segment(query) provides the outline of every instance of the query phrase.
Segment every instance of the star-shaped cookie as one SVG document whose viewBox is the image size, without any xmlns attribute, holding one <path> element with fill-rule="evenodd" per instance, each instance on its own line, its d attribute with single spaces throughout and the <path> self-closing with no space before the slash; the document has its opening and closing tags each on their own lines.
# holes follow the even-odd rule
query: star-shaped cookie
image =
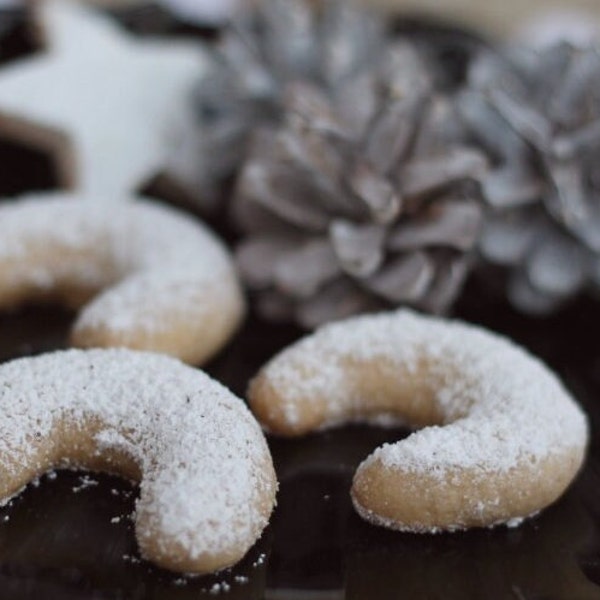
<svg viewBox="0 0 600 600">
<path fill-rule="evenodd" d="M 191 42 L 138 39 L 121 30 L 115 22 L 87 7 L 64 0 L 44 0 L 37 3 L 34 14 L 43 37 L 45 49 L 40 53 L 12 63 L 0 71 L 0 136 L 16 139 L 53 152 L 63 185 L 106 197 L 125 197 L 155 176 L 165 172 L 174 155 L 186 144 L 193 126 L 192 93 L 206 71 L 208 60 L 200 44 Z"/>
</svg>

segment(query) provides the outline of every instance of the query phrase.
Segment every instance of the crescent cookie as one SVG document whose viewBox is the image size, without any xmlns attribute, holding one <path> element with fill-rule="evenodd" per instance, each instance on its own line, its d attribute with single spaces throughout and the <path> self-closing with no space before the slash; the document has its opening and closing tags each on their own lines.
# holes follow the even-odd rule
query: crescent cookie
<svg viewBox="0 0 600 600">
<path fill-rule="evenodd" d="M 190 573 L 206 573 L 228 567 L 240 560 L 261 534 L 273 509 L 277 485 L 271 457 L 261 429 L 243 402 L 204 373 L 165 356 L 122 349 L 67 350 L 13 361 L 0 366 L 0 498 L 6 502 L 29 482 L 50 469 L 62 467 L 109 471 L 141 482 L 135 513 L 136 538 L 142 555 L 163 568 Z"/>
<path fill-rule="evenodd" d="M 244 300 L 231 258 L 222 243 L 201 223 L 171 208 L 146 200 L 122 202 L 108 202 L 70 194 L 39 194 L 0 204 L 0 309 L 8 309 L 33 300 L 57 300 L 71 307 L 83 307 L 73 327 L 71 341 L 77 347 L 106 347 L 121 346 L 170 354 L 192 364 L 201 364 L 217 352 L 235 331 L 244 313 Z"/>
<path fill-rule="evenodd" d="M 265 428 L 279 435 L 293 436 L 355 420 L 373 420 L 391 416 L 420 429 L 402 441 L 377 448 L 358 468 L 352 486 L 352 500 L 359 514 L 370 522 L 394 529 L 417 532 L 451 531 L 479 526 L 515 525 L 555 501 L 574 479 L 583 462 L 588 436 L 587 419 L 557 378 L 541 362 L 502 337 L 473 326 L 420 316 L 405 309 L 395 312 L 359 317 L 327 326 L 283 351 L 264 367 L 251 384 L 249 394 L 251 407 Z"/>
</svg>

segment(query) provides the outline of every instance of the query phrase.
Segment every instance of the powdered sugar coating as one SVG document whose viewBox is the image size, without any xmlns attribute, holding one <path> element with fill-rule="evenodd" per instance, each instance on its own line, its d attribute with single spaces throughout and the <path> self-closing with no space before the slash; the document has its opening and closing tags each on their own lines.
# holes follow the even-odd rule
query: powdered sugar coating
<svg viewBox="0 0 600 600">
<path fill-rule="evenodd" d="M 92 196 L 53 193 L 28 195 L 16 201 L 0 204 L 0 306 L 14 303 L 15 290 L 24 290 L 20 295 L 43 296 L 63 287 L 80 286 L 89 295 L 106 288 L 83 309 L 74 327 L 75 332 L 101 328 L 112 334 L 168 335 L 173 319 L 208 320 L 212 311 L 230 311 L 234 327 L 243 312 L 243 301 L 233 264 L 225 247 L 203 224 L 175 210 L 148 200 L 122 202 L 102 201 Z"/>
<path fill-rule="evenodd" d="M 362 462 L 354 476 L 351 499 L 360 515 L 373 523 L 400 530 L 418 532 L 453 531 L 475 526 L 515 525 L 554 502 L 567 488 L 583 464 L 588 438 L 587 418 L 554 374 L 538 360 L 504 338 L 474 326 L 419 315 L 407 310 L 359 317 L 326 326 L 282 352 L 263 368 L 251 384 L 249 395 L 252 408 L 266 428 L 283 435 L 296 435 L 361 419 L 371 421 L 382 413 L 421 428 L 402 441 L 381 446 Z"/>
<path fill-rule="evenodd" d="M 338 423 L 351 415 L 355 415 L 370 399 L 355 397 L 348 374 L 348 362 L 356 364 L 385 359 L 408 373 L 416 373 L 422 366 L 423 357 L 427 357 L 427 378 L 444 421 L 440 426 L 430 426 L 416 432 L 400 443 L 385 444 L 367 460 L 380 460 L 387 465 L 443 474 L 447 467 L 456 466 L 509 470 L 525 455 L 535 459 L 568 448 L 579 447 L 588 439 L 586 418 L 555 375 L 538 360 L 503 337 L 470 325 L 421 316 L 407 309 L 395 312 L 360 317 L 329 325 L 284 351 L 267 366 L 264 373 L 278 390 L 284 390 L 281 396 L 283 414 L 293 424 L 312 399 L 327 397 L 327 425 Z"/>
<path fill-rule="evenodd" d="M 269 451 L 261 431 L 245 404 L 225 388 L 202 372 L 186 366 L 174 359 L 156 354 L 111 349 L 86 351 L 72 350 L 12 361 L 0 367 L 0 468 L 5 493 L 14 494 L 20 488 L 19 476 L 27 468 L 37 475 L 56 466 L 90 466 L 97 456 L 111 452 L 131 458 L 141 471 L 141 491 L 136 507 L 136 532 L 140 546 L 146 557 L 168 568 L 208 563 L 213 567 L 220 554 L 226 557 L 220 567 L 229 566 L 232 555 L 240 559 L 265 528 L 273 504 L 276 485 Z M 89 460 L 77 456 L 83 446 L 88 448 Z M 73 435 L 76 442 L 65 442 L 66 435 Z M 9 480 L 18 487 L 9 489 Z"/>
<path fill-rule="evenodd" d="M 127 195 L 142 187 L 157 174 L 167 174 L 180 186 L 191 187 L 170 165 L 172 158 L 198 134 L 193 101 L 194 91 L 208 71 L 210 63 L 203 47 L 194 41 L 131 35 L 114 20 L 89 6 L 92 2 L 78 2 L 71 0 L 45 0 L 32 4 L 30 21 L 42 43 L 40 50 L 5 66 L 0 73 L 0 109 L 3 135 L 11 135 L 46 152 L 54 151 L 57 174 L 63 186 L 127 199 Z"/>
</svg>

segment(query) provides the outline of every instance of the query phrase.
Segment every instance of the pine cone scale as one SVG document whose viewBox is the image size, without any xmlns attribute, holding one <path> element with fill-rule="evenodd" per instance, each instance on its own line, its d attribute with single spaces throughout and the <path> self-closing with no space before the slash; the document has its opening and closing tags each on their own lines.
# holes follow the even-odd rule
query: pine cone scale
<svg viewBox="0 0 600 600">
<path fill-rule="evenodd" d="M 392 251 L 404 251 L 420 247 L 446 247 L 455 249 L 459 251 L 467 251 L 475 245 L 479 238 L 483 220 L 480 208 L 475 201 L 448 201 L 434 206 L 418 218 L 408 224 L 399 224 L 390 234 L 387 244 L 388 249 Z"/>
<path fill-rule="evenodd" d="M 471 261 L 463 256 L 459 255 L 451 258 L 448 257 L 446 263 L 442 257 L 437 257 L 437 270 L 433 281 L 430 285 L 426 296 L 421 303 L 426 310 L 434 314 L 442 314 L 446 309 L 446 307 L 452 304 L 460 292 L 471 266 Z"/>
<path fill-rule="evenodd" d="M 240 193 L 256 206 L 266 211 L 292 226 L 316 232 L 322 232 L 327 231 L 329 219 L 319 206 L 311 204 L 308 199 L 318 200 L 318 195 L 308 181 L 298 175 L 289 173 L 285 168 L 275 169 L 270 165 L 266 165 L 256 161 L 247 165 L 241 177 Z"/>
<path fill-rule="evenodd" d="M 401 213 L 403 204 L 402 199 L 397 190 L 390 181 L 380 175 L 365 162 L 359 162 L 351 170 L 348 176 L 348 186 L 355 196 L 361 203 L 375 222 L 382 225 L 392 223 Z"/>
<path fill-rule="evenodd" d="M 381 309 L 382 305 L 348 280 L 339 279 L 326 286 L 316 295 L 296 305 L 293 311 L 294 317 L 301 326 L 309 329 L 313 329 L 325 323 L 345 318 L 360 313 Z"/>
<path fill-rule="evenodd" d="M 535 204 L 544 194 L 545 184 L 543 179 L 525 165 L 519 164 L 510 164 L 491 172 L 483 180 L 484 196 L 492 209 L 500 209 L 517 208 Z"/>
<path fill-rule="evenodd" d="M 277 290 L 298 299 L 304 299 L 312 296 L 327 283 L 331 281 L 341 274 L 338 260 L 328 239 L 317 238 L 309 241 L 300 247 L 281 256 L 274 264 L 273 282 Z"/>
<path fill-rule="evenodd" d="M 526 264 L 528 278 L 535 289 L 552 297 L 558 298 L 569 297 L 581 289 L 585 282 L 587 275 L 580 249 L 576 244 L 565 238 L 561 240 L 551 236 L 537 244 L 535 248 L 528 256 Z"/>
<path fill-rule="evenodd" d="M 481 152 L 468 149 L 454 148 L 442 156 L 428 157 L 409 161 L 401 167 L 398 178 L 399 184 L 406 197 L 417 198 L 427 195 L 463 180 L 471 179 L 476 180 L 480 179 L 487 170 L 487 161 Z"/>
<path fill-rule="evenodd" d="M 392 260 L 392 262 L 375 275 L 365 280 L 365 285 L 378 296 L 392 303 L 415 303 L 422 299 L 433 281 L 435 274 L 435 268 L 430 258 L 424 251 L 416 251 L 403 254 Z"/>
<path fill-rule="evenodd" d="M 600 118 L 591 123 L 572 132 L 557 135 L 552 144 L 551 149 L 551 153 L 552 157 L 558 160 L 565 160 L 585 157 L 587 153 L 600 149 Z"/>
<path fill-rule="evenodd" d="M 580 165 L 575 162 L 568 162 L 547 160 L 546 163 L 549 179 L 554 189 L 549 190 L 542 198 L 546 208 L 550 214 L 572 232 L 576 232 L 580 223 L 589 217 L 589 209 L 586 195 L 583 184 L 583 174 Z"/>
<path fill-rule="evenodd" d="M 524 260 L 530 247 L 534 244 L 538 234 L 537 230 L 539 224 L 543 223 L 543 219 L 539 219 L 539 215 L 537 209 L 527 209 L 518 211 L 501 212 L 489 216 L 484 225 L 480 243 L 480 249 L 484 257 L 493 263 L 505 266 L 516 266 Z"/>
<path fill-rule="evenodd" d="M 277 262 L 281 256 L 293 251 L 296 246 L 296 242 L 288 237 L 266 237 L 254 238 L 239 246 L 236 252 L 236 262 L 243 278 L 251 289 L 265 289 L 270 285 L 273 279 Z"/>
<path fill-rule="evenodd" d="M 394 102 L 379 112 L 368 126 L 367 130 L 368 134 L 362 143 L 366 160 L 371 164 L 381 173 L 388 173 L 407 156 L 414 138 L 426 99 L 423 95 Z"/>
<path fill-rule="evenodd" d="M 333 249 L 343 271 L 352 276 L 359 278 L 368 277 L 378 270 L 384 259 L 384 247 L 386 236 L 386 229 L 377 225 L 357 225 L 337 219 L 333 221 L 330 227 L 330 237 Z"/>
<path fill-rule="evenodd" d="M 529 107 L 518 101 L 502 90 L 494 90 L 491 94 L 491 102 L 498 112 L 506 121 L 521 137 L 538 150 L 544 150 L 550 144 L 552 137 L 552 128 L 549 120 L 542 114 L 533 108 Z"/>
</svg>

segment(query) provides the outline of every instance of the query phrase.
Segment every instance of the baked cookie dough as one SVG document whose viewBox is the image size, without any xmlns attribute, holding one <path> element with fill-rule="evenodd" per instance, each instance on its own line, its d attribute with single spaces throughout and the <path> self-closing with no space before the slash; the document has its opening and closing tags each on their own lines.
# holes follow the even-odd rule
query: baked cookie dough
<svg viewBox="0 0 600 600">
<path fill-rule="evenodd" d="M 125 199 L 158 178 L 164 180 L 182 200 L 198 200 L 200 192 L 181 164 L 181 155 L 199 134 L 194 105 L 194 93 L 208 72 L 209 59 L 201 44 L 190 40 L 144 38 L 130 34 L 113 19 L 81 1 L 65 0 L 32 0 L 29 4 L 33 32 L 38 34 L 42 50 L 7 63 L 0 70 L 0 136 L 39 150 L 53 158 L 61 188 Z"/>
<path fill-rule="evenodd" d="M 59 194 L 30 195 L 17 200 L 0 203 L 0 309 L 9 309 L 30 301 L 58 301 L 70 307 L 82 308 L 72 330 L 72 344 L 79 347 L 108 347 L 119 346 L 166 353 L 192 364 L 201 364 L 217 352 L 235 331 L 244 313 L 243 294 L 229 253 L 213 233 L 198 221 L 171 208 L 146 200 L 119 202 L 102 201 L 80 194 Z"/>
<path fill-rule="evenodd" d="M 202 372 L 169 357 L 121 349 L 70 350 L 17 360 L 0 365 L 0 499 L 6 502 L 32 480 L 53 468 L 80 468 L 115 473 L 140 482 L 140 493 L 135 512 L 135 529 L 140 552 L 147 559 L 164 568 L 187 573 L 207 573 L 230 566 L 240 560 L 259 537 L 273 509 L 277 485 L 271 457 L 262 432 L 244 403 L 228 390 Z"/>
<path fill-rule="evenodd" d="M 394 419 L 420 429 L 404 440 L 378 448 L 360 465 L 353 479 L 352 497 L 355 508 L 367 521 L 393 529 L 416 532 L 449 531 L 502 524 L 515 525 L 554 502 L 569 486 L 583 463 L 588 437 L 587 419 L 554 374 L 538 360 L 506 339 L 475 326 L 418 315 L 405 309 L 395 312 L 364 316 L 326 326 L 280 353 L 260 371 L 249 388 L 250 406 L 266 429 L 278 435 L 294 436 L 356 420 Z"/>
</svg>

